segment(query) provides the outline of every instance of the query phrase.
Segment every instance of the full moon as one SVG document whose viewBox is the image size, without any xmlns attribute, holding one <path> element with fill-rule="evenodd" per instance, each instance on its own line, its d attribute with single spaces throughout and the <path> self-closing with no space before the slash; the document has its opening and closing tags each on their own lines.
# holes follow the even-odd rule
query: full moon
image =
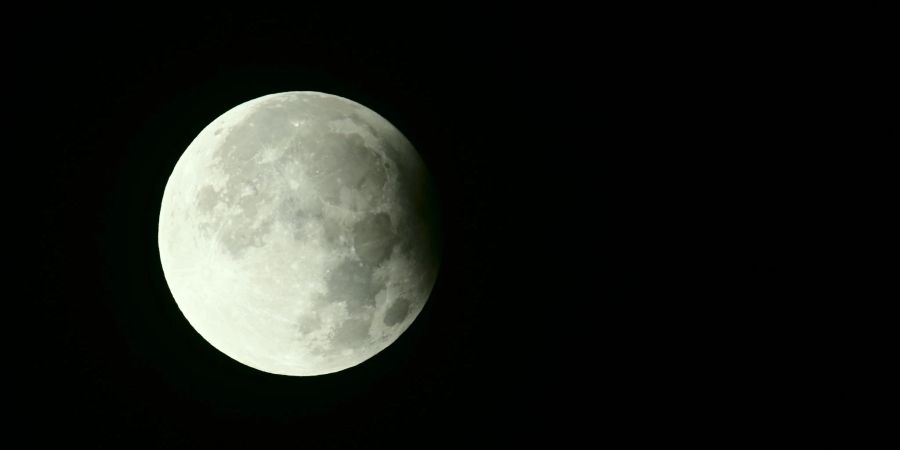
<svg viewBox="0 0 900 450">
<path fill-rule="evenodd" d="M 341 97 L 315 92 L 284 92 L 256 98 L 230 109 L 204 128 L 181 155 L 166 184 L 159 217 L 158 244 L 164 276 L 178 307 L 195 330 L 215 348 L 240 363 L 268 373 L 298 376 L 320 375 L 344 370 L 367 360 L 391 344 L 411 325 L 426 303 L 436 279 L 439 265 L 436 198 L 428 171 L 412 144 L 386 119 L 362 105 Z"/>
</svg>

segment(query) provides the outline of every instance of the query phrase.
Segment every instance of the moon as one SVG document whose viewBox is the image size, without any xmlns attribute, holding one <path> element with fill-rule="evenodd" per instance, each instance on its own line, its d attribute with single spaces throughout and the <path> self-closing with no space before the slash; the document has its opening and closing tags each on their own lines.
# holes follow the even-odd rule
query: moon
<svg viewBox="0 0 900 450">
<path fill-rule="evenodd" d="M 337 372 L 362 363 L 390 345 L 407 329 L 423 309 L 436 280 L 440 261 L 436 197 L 428 170 L 411 143 L 391 123 L 363 105 L 335 95 L 306 91 L 277 93 L 253 99 L 228 110 L 203 129 L 180 156 L 165 187 L 159 216 L 158 245 L 164 276 L 177 305 L 193 328 L 215 348 L 242 364 L 268 373 L 296 376 L 310 376 Z"/>
</svg>

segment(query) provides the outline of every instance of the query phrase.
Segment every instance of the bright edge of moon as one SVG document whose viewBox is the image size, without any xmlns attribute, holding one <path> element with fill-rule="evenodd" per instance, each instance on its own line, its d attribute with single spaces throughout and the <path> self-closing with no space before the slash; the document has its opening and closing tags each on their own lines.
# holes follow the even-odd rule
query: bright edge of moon
<svg viewBox="0 0 900 450">
<path fill-rule="evenodd" d="M 394 342 L 412 323 L 425 305 L 436 279 L 439 263 L 435 196 L 428 170 L 410 142 L 386 119 L 362 105 L 341 97 L 315 92 L 284 92 L 256 98 L 230 109 L 204 128 L 179 158 L 165 188 L 159 217 L 158 244 L 164 276 L 179 308 L 195 330 L 215 348 L 242 364 L 273 374 L 309 376 L 341 371 L 367 360 Z"/>
</svg>

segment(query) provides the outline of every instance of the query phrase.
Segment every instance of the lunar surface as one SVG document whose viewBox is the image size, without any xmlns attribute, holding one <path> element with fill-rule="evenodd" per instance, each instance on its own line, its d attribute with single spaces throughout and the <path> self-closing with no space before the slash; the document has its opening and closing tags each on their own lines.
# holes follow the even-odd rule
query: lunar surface
<svg viewBox="0 0 900 450">
<path fill-rule="evenodd" d="M 439 261 L 435 198 L 427 169 L 410 142 L 391 124 L 372 110 L 345 98 L 314 92 L 287 92 L 260 97 L 237 106 L 217 118 L 197 135 L 178 161 L 166 185 L 159 218 L 158 246 L 165 277 L 179 308 L 195 330 L 213 346 L 240 363 L 269 373 L 302 376 L 318 375 L 339 371 L 362 363 L 392 343 L 409 327 L 425 305 L 437 276 Z"/>
</svg>

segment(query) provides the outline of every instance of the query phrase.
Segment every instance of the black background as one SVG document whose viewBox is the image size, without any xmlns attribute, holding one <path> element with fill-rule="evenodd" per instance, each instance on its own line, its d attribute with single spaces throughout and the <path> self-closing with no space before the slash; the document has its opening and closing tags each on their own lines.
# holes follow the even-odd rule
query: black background
<svg viewBox="0 0 900 450">
<path fill-rule="evenodd" d="M 290 11 L 187 15 L 135 10 L 131 12 L 71 11 L 24 24 L 16 31 L 17 85 L 31 126 L 21 129 L 42 146 L 25 154 L 49 181 L 30 190 L 30 203 L 40 205 L 35 230 L 41 243 L 37 304 L 47 332 L 29 338 L 32 369 L 21 389 L 28 399 L 24 414 L 31 437 L 106 448 L 155 447 L 216 448 L 285 445 L 289 448 L 355 448 L 528 443 L 541 436 L 559 445 L 596 425 L 594 388 L 603 388 L 604 423 L 626 421 L 635 384 L 624 358 L 634 339 L 620 316 L 594 313 L 597 306 L 616 309 L 616 286 L 632 277 L 623 261 L 611 272 L 613 241 L 608 239 L 608 199 L 642 187 L 614 182 L 626 178 L 607 163 L 617 143 L 609 128 L 609 100 L 623 88 L 605 74 L 614 69 L 610 47 L 599 45 L 599 32 L 576 14 L 427 11 L 407 11 L 382 17 Z M 208 345 L 183 318 L 166 286 L 157 254 L 158 208 L 167 178 L 181 153 L 204 126 L 232 106 L 265 94 L 293 90 L 322 91 L 353 99 L 384 115 L 414 143 L 435 178 L 443 213 L 444 251 L 440 276 L 424 312 L 397 342 L 362 365 L 328 376 L 306 378 L 274 376 L 238 364 Z"/>
<path fill-rule="evenodd" d="M 36 311 L 7 317 L 8 350 L 23 350 L 27 358 L 4 371 L 25 378 L 9 387 L 24 406 L 7 409 L 24 423 L 26 442 L 107 448 L 227 448 L 231 447 L 346 448 L 543 445 L 561 448 L 609 443 L 695 439 L 770 440 L 770 432 L 831 436 L 835 429 L 808 412 L 830 415 L 848 391 L 846 380 L 828 380 L 841 363 L 832 355 L 850 348 L 833 330 L 846 334 L 847 317 L 817 318 L 817 312 L 833 307 L 839 317 L 858 292 L 827 302 L 848 277 L 808 268 L 838 259 L 831 241 L 850 232 L 826 227 L 842 214 L 833 202 L 856 202 L 865 195 L 848 195 L 849 173 L 869 175 L 871 162 L 847 168 L 848 154 L 878 145 L 866 143 L 847 117 L 875 111 L 856 99 L 884 97 L 872 87 L 869 50 L 881 28 L 858 34 L 843 9 L 827 20 L 811 8 L 798 11 L 636 6 L 629 14 L 544 7 L 489 10 L 431 9 L 319 12 L 297 10 L 222 10 L 199 15 L 182 11 L 74 9 L 9 14 L 1 30 L 4 46 L 6 133 L 19 138 L 3 153 L 7 223 L 23 229 L 7 237 L 24 254 L 7 257 L 15 278 L 6 304 L 34 306 Z M 442 205 L 445 252 L 433 294 L 413 326 L 389 348 L 355 368 L 320 378 L 270 376 L 235 363 L 204 342 L 181 316 L 164 282 L 156 248 L 157 213 L 166 179 L 181 152 L 207 123 L 236 104 L 271 92 L 320 90 L 356 100 L 386 117 L 412 141 L 434 176 Z M 811 364 L 821 351 L 829 364 Z"/>
</svg>

